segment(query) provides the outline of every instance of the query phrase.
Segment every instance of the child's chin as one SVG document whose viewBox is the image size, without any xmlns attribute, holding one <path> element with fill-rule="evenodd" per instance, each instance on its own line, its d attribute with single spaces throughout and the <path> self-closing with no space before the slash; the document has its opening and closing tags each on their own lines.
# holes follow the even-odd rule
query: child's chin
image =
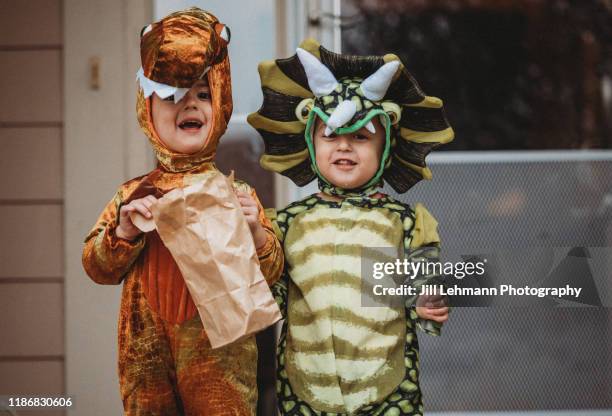
<svg viewBox="0 0 612 416">
<path fill-rule="evenodd" d="M 184 144 L 177 149 L 173 149 L 178 153 L 187 154 L 194 154 L 199 152 L 204 146 L 204 141 L 202 140 L 201 142 L 195 143 Z"/>
<path fill-rule="evenodd" d="M 362 178 L 351 178 L 343 181 L 344 185 L 342 187 L 349 190 L 354 189 L 359 189 L 363 187 L 368 181 L 369 180 L 365 180 Z"/>
<path fill-rule="evenodd" d="M 185 137 L 181 144 L 180 149 L 177 149 L 179 153 L 189 154 L 193 154 L 198 152 L 204 147 L 205 143 L 205 137 Z"/>
<path fill-rule="evenodd" d="M 333 178 L 329 178 L 329 180 L 334 186 L 339 187 L 345 189 L 352 189 L 359 188 L 361 183 L 362 182 L 354 179 L 355 178 L 338 177 L 340 176 L 335 174 Z"/>
</svg>

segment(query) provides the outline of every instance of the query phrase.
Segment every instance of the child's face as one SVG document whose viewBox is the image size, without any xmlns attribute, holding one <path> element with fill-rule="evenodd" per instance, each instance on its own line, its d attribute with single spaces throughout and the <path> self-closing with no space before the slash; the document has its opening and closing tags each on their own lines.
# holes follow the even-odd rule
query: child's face
<svg viewBox="0 0 612 416">
<path fill-rule="evenodd" d="M 314 142 L 316 163 L 321 174 L 334 185 L 346 189 L 354 189 L 365 185 L 376 173 L 379 167 L 382 155 L 385 138 L 385 132 L 378 118 L 374 117 L 372 121 L 375 127 L 375 134 L 364 128 L 349 134 L 337 135 L 333 133 L 328 137 L 324 136 L 325 124 L 318 118 L 313 136 Z"/>
<path fill-rule="evenodd" d="M 209 88 L 206 81 L 202 80 L 196 82 L 190 90 L 178 103 L 174 103 L 173 96 L 163 99 L 159 98 L 155 93 L 152 97 L 152 117 L 154 126 L 159 137 L 168 148 L 176 153 L 191 154 L 196 153 L 203 148 L 211 127 L 212 119 L 212 108 Z"/>
</svg>

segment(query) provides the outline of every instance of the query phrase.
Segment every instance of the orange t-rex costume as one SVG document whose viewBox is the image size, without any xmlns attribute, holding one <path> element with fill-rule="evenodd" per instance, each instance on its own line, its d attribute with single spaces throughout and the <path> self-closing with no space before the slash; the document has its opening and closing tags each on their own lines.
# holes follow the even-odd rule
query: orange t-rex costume
<svg viewBox="0 0 612 416">
<path fill-rule="evenodd" d="M 122 399 L 126 415 L 254 415 L 257 402 L 257 348 L 254 336 L 215 350 L 211 349 L 195 306 L 176 263 L 156 232 L 143 234 L 132 242 L 119 238 L 115 235 L 120 207 L 132 200 L 151 194 L 158 197 L 175 188 L 191 184 L 216 169 L 213 160 L 218 142 L 225 130 L 232 111 L 231 84 L 227 46 L 230 31 L 212 15 L 196 8 L 172 14 L 146 28 L 141 38 L 142 75 L 151 81 L 180 89 L 188 88 L 205 75 L 210 87 L 213 112 L 211 130 L 203 148 L 195 154 L 180 154 L 167 149 L 152 125 L 150 91 L 147 99 L 142 87 L 138 89 L 137 106 L 139 123 L 154 148 L 159 164 L 151 173 L 124 183 L 106 207 L 86 239 L 83 254 L 83 267 L 94 282 L 102 284 L 118 284 L 124 282 L 119 321 L 119 374 Z M 264 215 L 254 190 L 242 182 L 236 185 L 250 193 L 260 206 L 260 220 L 268 235 L 267 241 L 257 252 L 263 274 L 270 285 L 280 277 L 283 265 L 282 250 L 269 222 Z"/>
</svg>

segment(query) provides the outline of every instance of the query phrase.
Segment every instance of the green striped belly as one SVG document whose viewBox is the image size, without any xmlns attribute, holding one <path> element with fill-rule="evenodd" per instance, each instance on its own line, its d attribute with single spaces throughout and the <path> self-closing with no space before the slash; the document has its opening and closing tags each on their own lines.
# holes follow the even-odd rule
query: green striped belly
<svg viewBox="0 0 612 416">
<path fill-rule="evenodd" d="M 383 400 L 400 383 L 404 376 L 403 351 L 405 335 L 405 308 L 375 307 L 361 307 L 361 257 L 363 247 L 402 247 L 403 229 L 399 215 L 385 209 L 367 209 L 344 204 L 341 208 L 317 207 L 295 217 L 285 237 L 285 253 L 291 279 L 288 302 L 288 327 L 286 357 L 286 371 L 292 387 L 298 396 L 319 410 L 330 412 L 352 412 L 371 403 Z"/>
</svg>

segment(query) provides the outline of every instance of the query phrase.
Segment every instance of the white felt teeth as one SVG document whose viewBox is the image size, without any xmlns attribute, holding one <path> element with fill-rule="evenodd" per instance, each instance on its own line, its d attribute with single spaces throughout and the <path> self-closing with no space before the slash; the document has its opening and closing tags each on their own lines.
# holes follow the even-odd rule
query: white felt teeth
<svg viewBox="0 0 612 416">
<path fill-rule="evenodd" d="M 203 79 L 204 77 L 208 72 L 211 68 L 211 66 L 207 66 L 204 70 L 201 76 L 200 75 L 200 79 Z"/>
<path fill-rule="evenodd" d="M 335 89 L 338 84 L 338 82 L 330 70 L 315 57 L 312 54 L 301 48 L 297 48 L 297 55 L 305 71 L 310 89 L 316 97 L 328 95 Z"/>
<path fill-rule="evenodd" d="M 148 79 L 144 74 L 142 66 L 137 73 L 136 79 L 139 83 L 143 91 L 144 98 L 149 98 L 155 92 L 162 100 L 172 95 L 174 96 L 174 103 L 178 103 L 189 90 L 189 88 L 183 88 L 175 87 L 164 84 Z"/>
<path fill-rule="evenodd" d="M 152 25 L 150 24 L 143 30 L 142 35 L 143 36 L 152 30 Z"/>
<path fill-rule="evenodd" d="M 372 121 L 369 121 L 365 126 L 365 127 L 370 133 L 375 134 L 376 132 L 374 124 L 373 125 Z"/>
<path fill-rule="evenodd" d="M 365 97 L 372 101 L 380 101 L 385 95 L 395 73 L 400 65 L 400 61 L 392 61 L 385 64 L 381 67 L 373 74 L 366 78 L 361 84 L 361 89 Z"/>
<path fill-rule="evenodd" d="M 230 37 L 229 33 L 227 29 L 228 28 L 224 26 L 222 30 L 221 29 L 220 37 L 225 40 L 225 41 L 229 43 L 230 39 Z"/>
<path fill-rule="evenodd" d="M 176 88 L 176 90 L 173 95 L 174 101 L 175 104 L 179 102 L 189 90 L 189 88 Z"/>
<path fill-rule="evenodd" d="M 326 123 L 325 136 L 328 136 L 334 131 L 348 122 L 352 119 L 357 110 L 356 106 L 354 102 L 350 100 L 345 100 L 340 103 L 333 112 Z"/>
</svg>

